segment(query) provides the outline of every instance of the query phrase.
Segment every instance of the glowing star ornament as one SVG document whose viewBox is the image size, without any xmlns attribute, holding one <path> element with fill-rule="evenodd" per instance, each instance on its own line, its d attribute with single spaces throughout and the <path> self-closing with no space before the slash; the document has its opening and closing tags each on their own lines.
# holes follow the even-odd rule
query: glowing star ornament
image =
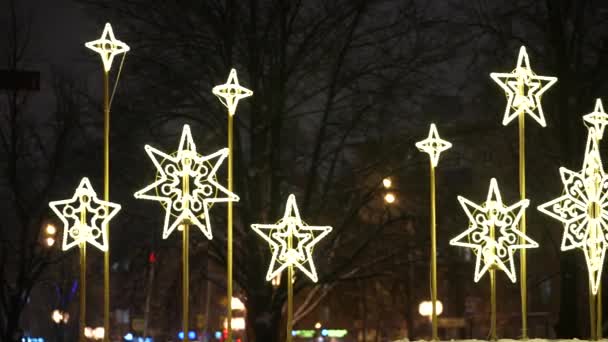
<svg viewBox="0 0 608 342">
<path fill-rule="evenodd" d="M 437 167 L 440 155 L 442 152 L 447 150 L 452 147 L 452 144 L 449 142 L 440 138 L 435 123 L 431 124 L 429 134 L 427 138 L 423 140 L 416 143 L 416 147 L 422 152 L 429 154 L 430 159 L 433 167 Z"/>
<path fill-rule="evenodd" d="M 603 136 L 605 127 L 608 123 L 608 114 L 605 113 L 601 99 L 597 98 L 596 101 L 594 111 L 591 113 L 584 115 L 583 118 L 585 124 L 588 128 L 590 133 L 592 128 L 596 139 L 601 140 Z"/>
<path fill-rule="evenodd" d="M 511 73 L 491 73 L 491 78 L 505 91 L 508 100 L 503 119 L 503 125 L 507 125 L 513 120 L 523 113 L 527 113 L 542 126 L 545 127 L 546 123 L 541 103 L 541 96 L 557 81 L 557 77 L 543 76 L 538 76 L 531 69 L 528 55 L 524 46 L 521 46 L 516 67 Z"/>
<path fill-rule="evenodd" d="M 561 167 L 560 172 L 564 188 L 563 195 L 538 207 L 539 210 L 564 224 L 564 232 L 561 245 L 561 250 L 566 251 L 578 248 L 583 249 L 588 269 L 589 279 L 593 294 L 597 294 L 601 278 L 606 251 L 608 244 L 605 237 L 608 232 L 608 212 L 606 208 L 608 204 L 608 178 L 604 172 L 594 128 L 590 128 L 586 146 L 586 151 L 582 171 L 576 172 Z"/>
<path fill-rule="evenodd" d="M 70 199 L 55 201 L 49 203 L 50 207 L 63 223 L 63 237 L 62 250 L 66 251 L 74 246 L 78 246 L 84 243 L 89 243 L 102 251 L 107 251 L 108 247 L 108 242 L 106 233 L 109 222 L 118 212 L 121 208 L 120 204 L 99 200 L 88 179 L 85 177 L 81 181 L 74 194 Z"/>
<path fill-rule="evenodd" d="M 250 90 L 241 86 L 238 81 L 237 75 L 237 71 L 235 69 L 231 69 L 227 82 L 224 84 L 216 86 L 212 89 L 213 94 L 217 96 L 220 100 L 227 108 L 230 115 L 234 115 L 238 104 L 239 100 L 253 95 L 253 92 Z"/>
<path fill-rule="evenodd" d="M 492 178 L 486 202 L 481 205 L 476 204 L 463 197 L 458 196 L 459 201 L 469 220 L 469 228 L 465 231 L 450 241 L 451 245 L 470 248 L 474 250 L 477 255 L 474 280 L 476 283 L 490 268 L 495 267 L 505 272 L 512 282 L 516 282 L 516 276 L 514 264 L 514 254 L 518 249 L 537 248 L 538 244 L 520 231 L 518 227 L 522 214 L 529 204 L 529 199 L 522 200 L 508 207 L 503 204 L 496 180 Z"/>
<path fill-rule="evenodd" d="M 113 60 L 117 55 L 128 52 L 130 49 L 128 45 L 121 41 L 116 39 L 111 26 L 110 23 L 106 23 L 102 34 L 100 38 L 96 40 L 85 43 L 86 47 L 96 52 L 101 56 L 105 72 L 110 71 Z"/>
<path fill-rule="evenodd" d="M 213 239 L 209 209 L 214 203 L 223 202 L 238 201 L 239 197 L 218 183 L 216 175 L 219 168 L 229 153 L 227 147 L 212 154 L 205 156 L 198 154 L 191 134 L 189 125 L 184 125 L 179 145 L 178 151 L 170 155 L 148 145 L 144 146 L 146 151 L 157 169 L 157 178 L 155 182 L 135 193 L 135 198 L 159 201 L 166 209 L 163 232 L 163 238 L 166 239 L 181 224 L 185 222 L 197 226 L 208 239 Z"/>
<path fill-rule="evenodd" d="M 254 231 L 269 243 L 272 254 L 270 265 L 265 280 L 270 281 L 281 274 L 281 272 L 290 266 L 295 266 L 314 282 L 318 281 L 316 269 L 312 258 L 313 248 L 322 239 L 331 232 L 332 227 L 328 226 L 308 226 L 301 220 L 294 195 L 290 195 L 288 198 L 284 215 L 282 219 L 275 224 L 254 224 L 251 226 Z M 289 241 L 290 237 L 294 243 L 290 245 Z"/>
</svg>

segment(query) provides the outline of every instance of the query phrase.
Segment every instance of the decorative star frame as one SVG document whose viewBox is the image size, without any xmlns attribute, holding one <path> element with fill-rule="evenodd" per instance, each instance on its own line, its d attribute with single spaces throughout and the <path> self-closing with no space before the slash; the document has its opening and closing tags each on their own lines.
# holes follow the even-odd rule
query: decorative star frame
<svg viewBox="0 0 608 342">
<path fill-rule="evenodd" d="M 458 196 L 459 201 L 469 220 L 469 228 L 465 231 L 451 240 L 450 245 L 470 248 L 474 250 L 477 257 L 476 261 L 474 281 L 478 282 L 481 278 L 490 268 L 494 267 L 504 271 L 512 282 L 516 282 L 516 273 L 514 265 L 514 254 L 518 249 L 537 248 L 538 244 L 519 230 L 518 225 L 525 209 L 529 206 L 529 200 L 525 199 L 507 207 L 503 203 L 496 179 L 492 178 L 486 201 L 480 206 L 463 197 Z"/>
<path fill-rule="evenodd" d="M 110 23 L 106 23 L 102 34 L 100 38 L 96 40 L 85 43 L 86 47 L 96 52 L 101 56 L 105 72 L 109 72 L 111 68 L 113 60 L 117 55 L 128 52 L 130 49 L 127 44 L 115 38 L 112 28 Z"/>
<path fill-rule="evenodd" d="M 301 220 L 295 197 L 292 193 L 288 198 L 284 215 L 282 219 L 275 224 L 254 224 L 251 226 L 254 231 L 269 243 L 272 254 L 270 265 L 265 280 L 270 281 L 277 276 L 289 266 L 295 266 L 314 282 L 318 282 L 318 277 L 312 256 L 314 247 L 322 239 L 331 232 L 332 227 L 328 226 L 308 226 Z M 288 239 L 291 237 L 294 244 L 289 248 Z"/>
<path fill-rule="evenodd" d="M 170 155 L 146 144 L 145 149 L 157 170 L 157 177 L 156 181 L 134 194 L 135 198 L 159 201 L 166 210 L 163 232 L 163 238 L 166 239 L 182 223 L 192 224 L 198 227 L 209 240 L 213 239 L 209 209 L 214 203 L 239 201 L 239 197 L 218 183 L 216 173 L 229 152 L 227 148 L 222 149 L 212 154 L 205 156 L 198 154 L 191 134 L 189 125 L 184 125 L 177 152 Z"/>
<path fill-rule="evenodd" d="M 605 128 L 608 123 L 608 114 L 605 113 L 601 99 L 597 98 L 596 101 L 594 111 L 590 113 L 583 116 L 584 123 L 590 131 L 593 127 L 593 132 L 597 140 L 601 140 L 603 136 Z"/>
<path fill-rule="evenodd" d="M 234 115 L 236 111 L 239 100 L 253 95 L 253 92 L 250 90 L 241 86 L 238 81 L 237 75 L 237 71 L 235 69 L 231 69 L 227 82 L 224 84 L 216 86 L 212 89 L 213 94 L 219 98 L 223 105 L 227 107 L 229 115 Z"/>
<path fill-rule="evenodd" d="M 70 199 L 49 202 L 50 207 L 63 223 L 63 235 L 62 250 L 65 251 L 75 246 L 79 246 L 85 243 L 89 243 L 104 252 L 108 250 L 107 227 L 110 221 L 118 212 L 122 207 L 118 204 L 98 199 L 96 194 L 91 185 L 89 180 L 85 177 L 81 181 L 79 185 Z"/>
<path fill-rule="evenodd" d="M 491 77 L 505 92 L 508 100 L 503 119 L 503 125 L 507 125 L 521 114 L 526 113 L 538 122 L 543 127 L 547 126 L 541 104 L 541 96 L 557 81 L 557 77 L 543 76 L 538 76 L 531 69 L 528 55 L 524 46 L 520 48 L 516 69 L 509 73 L 491 73 Z"/>
<path fill-rule="evenodd" d="M 604 172 L 596 136 L 593 126 L 589 130 L 583 167 L 580 172 L 575 172 L 563 167 L 559 168 L 564 188 L 563 195 L 538 207 L 539 210 L 564 224 L 564 232 L 561 245 L 561 250 L 566 251 L 578 248 L 583 249 L 587 265 L 589 278 L 593 293 L 597 294 L 601 278 L 606 251 L 608 244 L 606 237 L 608 233 L 608 178 Z"/>
<path fill-rule="evenodd" d="M 439 161 L 440 153 L 447 150 L 452 147 L 452 144 L 449 142 L 440 138 L 435 124 L 433 122 L 430 126 L 429 134 L 427 138 L 423 140 L 416 143 L 416 147 L 422 152 L 429 154 L 430 159 L 433 167 L 437 167 Z"/>
</svg>

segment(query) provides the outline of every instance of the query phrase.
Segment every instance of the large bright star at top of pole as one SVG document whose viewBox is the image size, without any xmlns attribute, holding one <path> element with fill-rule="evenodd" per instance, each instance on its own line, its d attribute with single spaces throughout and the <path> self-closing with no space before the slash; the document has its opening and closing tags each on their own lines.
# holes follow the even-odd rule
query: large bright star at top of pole
<svg viewBox="0 0 608 342">
<path fill-rule="evenodd" d="M 505 91 L 508 100 L 503 119 L 503 125 L 506 125 L 523 113 L 527 113 L 542 126 L 545 127 L 546 123 L 541 103 L 541 95 L 547 90 L 557 81 L 557 77 L 543 76 L 538 76 L 531 69 L 528 55 L 524 46 L 521 46 L 516 67 L 511 73 L 491 73 L 491 78 Z"/>
<path fill-rule="evenodd" d="M 211 222 L 209 214 L 209 209 L 213 203 L 221 202 L 238 201 L 239 197 L 218 183 L 216 173 L 229 152 L 227 148 L 222 149 L 210 155 L 202 156 L 198 154 L 191 134 L 189 125 L 184 125 L 177 153 L 169 155 L 148 145 L 144 146 L 146 151 L 156 167 L 157 171 L 157 178 L 155 182 L 135 193 L 135 198 L 160 201 L 166 210 L 163 232 L 163 238 L 165 239 L 181 224 L 186 223 L 196 225 L 208 239 L 212 239 Z"/>
<path fill-rule="evenodd" d="M 295 266 L 314 282 L 318 282 L 318 278 L 312 255 L 314 246 L 323 238 L 331 232 L 332 227 L 328 226 L 308 226 L 301 219 L 294 194 L 288 197 L 284 216 L 277 224 L 254 224 L 251 226 L 253 230 L 269 243 L 272 254 L 270 265 L 265 279 L 269 281 L 281 274 L 281 272 L 290 266 Z M 290 249 L 288 241 L 291 236 L 293 242 Z"/>
<path fill-rule="evenodd" d="M 85 43 L 86 47 L 96 52 L 101 56 L 105 72 L 110 71 L 113 60 L 117 55 L 128 52 L 130 49 L 127 44 L 115 38 L 112 28 L 110 23 L 106 23 L 102 34 L 100 38 L 96 40 Z"/>
<path fill-rule="evenodd" d="M 87 242 L 94 246 L 102 251 L 108 251 L 107 227 L 110 221 L 118 212 L 122 207 L 118 204 L 98 199 L 96 194 L 91 185 L 89 180 L 85 177 L 81 181 L 79 185 L 70 199 L 49 202 L 50 207 L 63 223 L 63 235 L 62 250 L 66 251 L 71 248 Z"/>
<path fill-rule="evenodd" d="M 437 167 L 440 155 L 440 153 L 452 147 L 452 144 L 449 142 L 440 138 L 436 127 L 434 123 L 431 124 L 429 134 L 427 138 L 423 140 L 416 143 L 416 147 L 422 152 L 428 153 L 433 167 Z"/>
<path fill-rule="evenodd" d="M 563 195 L 538 207 L 539 210 L 564 224 L 564 233 L 562 238 L 561 249 L 563 251 L 579 248 L 584 250 L 592 292 L 596 294 L 599 286 L 608 242 L 605 237 L 608 232 L 608 178 L 604 172 L 599 150 L 596 134 L 592 126 L 589 130 L 583 167 L 580 172 L 575 172 L 563 167 L 559 168 L 564 188 Z"/>
<path fill-rule="evenodd" d="M 601 99 L 597 98 L 596 101 L 594 111 L 590 113 L 583 116 L 584 123 L 589 129 L 593 128 L 593 132 L 596 139 L 601 140 L 603 136 L 605 128 L 608 123 L 608 114 L 605 113 Z"/>
<path fill-rule="evenodd" d="M 230 115 L 234 115 L 236 111 L 239 100 L 253 95 L 252 91 L 246 88 L 241 86 L 238 81 L 237 75 L 237 71 L 235 69 L 231 69 L 227 82 L 224 84 L 216 86 L 212 89 L 213 94 L 217 96 L 220 100 L 227 108 Z"/>
<path fill-rule="evenodd" d="M 492 178 L 486 201 L 481 206 L 463 197 L 457 197 L 469 220 L 469 228 L 450 241 L 451 245 L 471 248 L 475 251 L 476 259 L 474 282 L 477 282 L 491 267 L 495 267 L 505 272 L 512 282 L 516 282 L 516 276 L 514 264 L 514 254 L 518 249 L 537 248 L 538 244 L 518 229 L 518 225 L 525 209 L 529 206 L 529 200 L 525 199 L 507 207 L 503 204 L 496 180 Z"/>
</svg>

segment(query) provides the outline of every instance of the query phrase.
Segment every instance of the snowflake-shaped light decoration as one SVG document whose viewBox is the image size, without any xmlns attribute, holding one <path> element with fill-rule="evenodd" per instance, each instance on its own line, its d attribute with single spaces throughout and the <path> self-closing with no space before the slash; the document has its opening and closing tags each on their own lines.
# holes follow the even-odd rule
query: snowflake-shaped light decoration
<svg viewBox="0 0 608 342">
<path fill-rule="evenodd" d="M 591 127 L 588 134 L 585 157 L 582 170 L 577 173 L 561 166 L 560 172 L 564 188 L 563 195 L 538 207 L 539 210 L 564 224 L 564 232 L 561 245 L 561 250 L 566 251 L 578 248 L 583 249 L 585 255 L 592 292 L 596 295 L 600 283 L 606 250 L 608 246 L 606 239 L 608 231 L 608 178 L 604 172 L 596 137 L 595 129 Z"/>
<path fill-rule="evenodd" d="M 81 181 L 73 195 L 70 199 L 49 202 L 50 207 L 63 223 L 63 235 L 62 250 L 65 251 L 75 246 L 79 246 L 82 244 L 89 243 L 102 251 L 108 251 L 107 227 L 110 221 L 118 212 L 122 207 L 118 204 L 98 199 L 96 194 L 91 185 L 89 180 L 85 177 Z"/>
<path fill-rule="evenodd" d="M 163 232 L 164 240 L 177 228 L 184 223 L 192 224 L 198 227 L 208 239 L 213 239 L 209 209 L 213 203 L 235 201 L 239 201 L 239 197 L 218 183 L 216 173 L 229 152 L 227 148 L 222 149 L 212 154 L 205 156 L 198 154 L 191 134 L 189 125 L 184 125 L 177 153 L 170 155 L 148 145 L 144 146 L 146 151 L 157 169 L 157 180 L 135 194 L 135 198 L 159 201 L 166 209 Z"/>
<path fill-rule="evenodd" d="M 251 226 L 253 230 L 269 243 L 272 254 L 270 265 L 265 280 L 270 281 L 280 275 L 283 270 L 290 266 L 295 266 L 314 282 L 318 282 L 318 277 L 312 256 L 314 247 L 322 239 L 331 232 L 332 227 L 328 226 L 309 226 L 302 221 L 297 206 L 295 197 L 292 193 L 288 198 L 284 215 L 282 219 L 275 224 L 254 224 Z M 291 249 L 289 242 L 290 237 L 292 240 Z"/>
<path fill-rule="evenodd" d="M 227 82 L 224 84 L 216 86 L 212 89 L 213 94 L 217 96 L 225 107 L 228 109 L 229 115 L 233 116 L 236 112 L 236 110 L 239 100 L 253 95 L 253 92 L 250 90 L 241 86 L 238 81 L 237 75 L 237 71 L 235 69 L 231 69 Z"/>
<path fill-rule="evenodd" d="M 452 144 L 449 142 L 440 138 L 435 124 L 433 122 L 430 126 L 429 134 L 427 138 L 423 140 L 416 143 L 416 147 L 422 152 L 428 153 L 433 167 L 437 167 L 440 155 L 444 151 L 452 147 Z"/>
<path fill-rule="evenodd" d="M 605 128 L 608 123 L 608 114 L 605 113 L 601 99 L 597 98 L 596 101 L 594 111 L 590 113 L 583 116 L 584 123 L 590 130 L 589 132 L 591 133 L 591 128 L 593 128 L 593 132 L 597 140 L 601 140 L 603 136 Z"/>
<path fill-rule="evenodd" d="M 529 204 L 529 200 L 525 199 L 507 207 L 503 203 L 496 179 L 492 178 L 486 201 L 481 206 L 463 197 L 457 197 L 469 220 L 469 228 L 465 231 L 451 240 L 450 245 L 472 248 L 477 256 L 475 270 L 474 282 L 478 282 L 483 275 L 492 267 L 503 270 L 512 282 L 516 282 L 516 276 L 514 264 L 514 254 L 518 249 L 537 248 L 538 244 L 519 230 L 518 225 L 525 209 Z"/>
<path fill-rule="evenodd" d="M 528 55 L 524 46 L 520 48 L 516 69 L 509 73 L 491 73 L 491 78 L 505 91 L 508 100 L 503 119 L 503 125 L 507 125 L 514 119 L 523 113 L 527 113 L 542 126 L 545 127 L 546 123 L 541 103 L 541 96 L 557 81 L 557 77 L 543 76 L 536 75 L 531 69 Z"/>
<path fill-rule="evenodd" d="M 101 56 L 103 65 L 106 72 L 110 71 L 113 60 L 117 55 L 128 52 L 130 49 L 127 44 L 115 38 L 112 28 L 110 23 L 106 23 L 102 34 L 100 38 L 96 40 L 85 43 L 86 47 L 96 52 Z"/>
</svg>

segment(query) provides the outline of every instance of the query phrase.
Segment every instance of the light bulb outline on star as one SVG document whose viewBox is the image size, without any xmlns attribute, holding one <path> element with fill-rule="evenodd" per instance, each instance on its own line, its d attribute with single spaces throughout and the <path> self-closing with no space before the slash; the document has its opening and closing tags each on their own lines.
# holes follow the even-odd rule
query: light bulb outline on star
<svg viewBox="0 0 608 342">
<path fill-rule="evenodd" d="M 267 269 L 266 280 L 270 281 L 277 276 L 290 266 L 294 266 L 302 272 L 310 279 L 314 282 L 318 282 L 318 276 L 313 258 L 313 249 L 320 241 L 332 231 L 332 226 L 311 226 L 302 221 L 297 205 L 295 195 L 291 194 L 287 200 L 284 215 L 276 224 L 252 224 L 251 228 L 266 241 L 269 245 L 272 255 L 268 270 Z M 293 236 L 300 236 L 295 247 L 289 249 L 287 240 L 290 234 Z"/>
<path fill-rule="evenodd" d="M 504 272 L 514 284 L 517 280 L 514 262 L 514 255 L 519 249 L 537 248 L 539 244 L 520 231 L 518 225 L 525 210 L 530 205 L 527 198 L 508 206 L 503 203 L 496 179 L 492 177 L 485 203 L 479 205 L 461 196 L 458 199 L 469 221 L 469 226 L 466 230 L 450 240 L 450 245 L 469 248 L 473 249 L 476 255 L 474 282 L 478 282 L 481 278 L 491 267 L 495 267 Z M 491 238 L 491 224 L 495 230 L 495 237 Z"/>
<path fill-rule="evenodd" d="M 80 182 L 72 197 L 68 199 L 49 202 L 49 206 L 52 210 L 62 222 L 63 226 L 62 251 L 66 251 L 83 243 L 88 243 L 104 252 L 108 250 L 107 228 L 110 220 L 120 211 L 121 205 L 99 199 L 88 178 L 84 177 Z M 81 222 L 81 216 L 84 212 L 85 222 Z M 73 205 L 78 202 L 78 206 Z M 84 235 L 82 230 L 86 230 Z M 96 204 L 95 208 L 92 204 Z"/>
<path fill-rule="evenodd" d="M 452 144 L 449 142 L 440 138 L 438 131 L 435 124 L 431 123 L 428 136 L 425 140 L 420 141 L 415 144 L 419 151 L 423 152 L 428 154 L 433 167 L 437 167 L 441 153 L 451 148 Z"/>
<path fill-rule="evenodd" d="M 240 100 L 253 95 L 253 91 L 250 90 L 240 85 L 238 80 L 237 73 L 236 69 L 232 68 L 230 71 L 228 79 L 224 84 L 216 86 L 212 89 L 212 93 L 218 97 L 223 105 L 228 109 L 229 115 L 233 116 L 236 112 L 237 107 Z"/>
<path fill-rule="evenodd" d="M 92 50 L 100 55 L 105 71 L 109 72 L 112 66 L 113 61 L 116 56 L 130 51 L 130 47 L 125 43 L 115 38 L 112 28 L 111 23 L 105 23 L 104 29 L 100 38 L 89 42 L 85 43 L 86 47 Z"/>
<path fill-rule="evenodd" d="M 157 174 L 155 181 L 134 194 L 135 198 L 158 201 L 165 209 L 165 217 L 163 227 L 163 239 L 167 239 L 173 231 L 185 222 L 197 226 L 210 241 L 213 237 L 209 208 L 215 203 L 232 202 L 238 202 L 240 198 L 218 182 L 216 174 L 224 160 L 228 157 L 229 152 L 227 148 L 221 149 L 209 155 L 203 156 L 198 153 L 192 137 L 189 125 L 184 125 L 177 152 L 170 154 L 161 151 L 149 145 L 145 145 L 145 150 L 156 168 Z M 187 174 L 190 187 L 188 193 L 183 192 L 182 180 Z M 190 183 L 190 177 L 195 181 Z"/>
<path fill-rule="evenodd" d="M 502 124 L 506 126 L 521 114 L 527 114 L 540 124 L 543 128 L 547 126 L 542 107 L 541 97 L 547 90 L 557 82 L 558 78 L 550 76 L 540 76 L 535 74 L 530 67 L 529 57 L 524 46 L 521 46 L 518 57 L 516 69 L 509 73 L 499 73 L 495 72 L 490 74 L 491 78 L 504 90 L 507 97 L 507 103 L 503 118 Z M 520 96 L 517 91 L 522 83 L 528 86 L 527 94 Z"/>
</svg>

